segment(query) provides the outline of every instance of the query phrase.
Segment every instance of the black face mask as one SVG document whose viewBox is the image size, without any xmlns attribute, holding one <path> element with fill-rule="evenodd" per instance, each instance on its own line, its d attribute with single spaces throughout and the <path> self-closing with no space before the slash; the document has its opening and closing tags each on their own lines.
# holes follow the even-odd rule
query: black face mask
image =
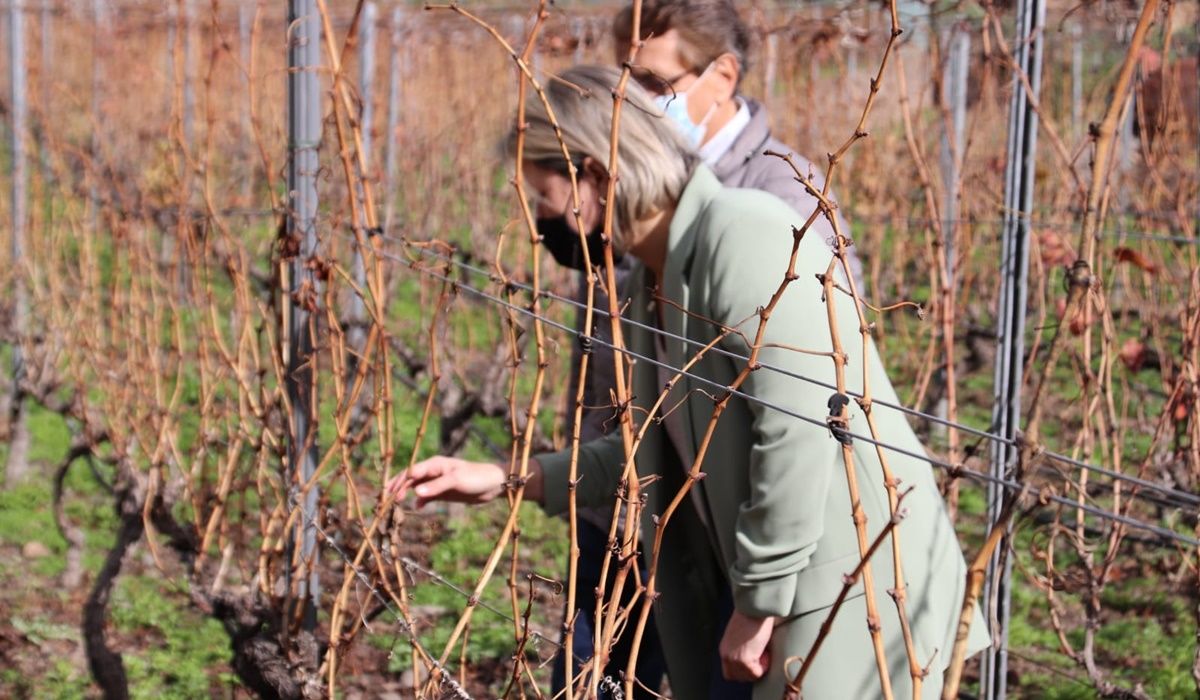
<svg viewBox="0 0 1200 700">
<path fill-rule="evenodd" d="M 542 238 L 542 242 L 558 263 L 563 266 L 581 271 L 585 271 L 583 250 L 580 241 L 579 233 L 570 227 L 565 214 L 553 217 L 538 218 L 536 222 L 537 231 Z M 602 230 L 598 227 L 586 236 L 589 258 L 593 265 L 603 265 L 603 243 L 601 239 Z M 619 262 L 622 257 L 614 251 L 614 263 Z"/>
</svg>

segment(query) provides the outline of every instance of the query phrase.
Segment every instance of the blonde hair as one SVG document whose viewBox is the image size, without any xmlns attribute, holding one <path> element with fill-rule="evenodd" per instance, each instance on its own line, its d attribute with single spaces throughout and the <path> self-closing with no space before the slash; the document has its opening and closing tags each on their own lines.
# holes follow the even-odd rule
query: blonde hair
<svg viewBox="0 0 1200 700">
<path fill-rule="evenodd" d="M 613 241 L 614 249 L 626 251 L 625 238 L 633 222 L 678 200 L 699 159 L 678 134 L 676 129 L 655 105 L 648 93 L 633 80 L 628 80 L 620 117 L 616 192 L 615 199 Z M 579 169 L 586 156 L 607 167 L 609 160 L 613 105 L 612 93 L 619 81 L 620 71 L 609 66 L 582 65 L 569 68 L 544 86 L 547 101 L 552 109 L 573 164 Z M 566 170 L 560 140 L 537 91 L 530 90 L 526 102 L 526 127 L 522 158 L 553 169 Z M 506 151 L 516 156 L 516 129 L 506 139 Z"/>
</svg>

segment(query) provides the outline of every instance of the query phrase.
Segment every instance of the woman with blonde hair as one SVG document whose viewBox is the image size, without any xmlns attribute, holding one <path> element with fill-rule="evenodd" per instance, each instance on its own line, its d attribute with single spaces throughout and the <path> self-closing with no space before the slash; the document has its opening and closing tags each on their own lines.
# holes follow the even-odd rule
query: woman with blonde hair
<svg viewBox="0 0 1200 700">
<path fill-rule="evenodd" d="M 797 657 L 806 657 L 844 581 L 860 559 L 841 446 L 824 426 L 831 392 L 801 377 L 833 385 L 835 379 L 827 308 L 813 276 L 824 275 L 832 255 L 822 237 L 833 235 L 821 218 L 799 242 L 796 276 L 772 311 L 756 368 L 731 399 L 715 428 L 702 465 L 704 475 L 664 529 L 654 610 L 674 696 L 683 700 L 740 697 L 780 699 Z M 627 347 L 635 358 L 632 371 L 632 418 L 639 423 L 671 377 L 694 353 L 713 341 L 723 352 L 706 352 L 674 386 L 665 406 L 676 407 L 648 428 L 635 456 L 642 491 L 641 528 L 648 542 L 691 466 L 712 416 L 713 398 L 733 383 L 748 357 L 758 315 L 787 273 L 794 232 L 811 212 L 797 213 L 769 193 L 722 187 L 639 86 L 629 82 L 621 115 L 615 199 L 605 203 L 612 98 L 620 73 L 608 67 L 578 66 L 548 84 L 547 94 L 578 175 L 580 214 L 595 263 L 606 205 L 613 207 L 613 249 L 638 261 L 623 306 L 631 323 L 622 327 Z M 875 404 L 873 414 L 882 442 L 903 449 L 886 455 L 891 469 L 907 490 L 906 516 L 895 530 L 901 542 L 907 612 L 919 663 L 933 670 L 923 682 L 922 698 L 940 696 L 941 671 L 948 662 L 965 583 L 965 564 L 928 462 L 905 455 L 924 451 L 903 415 Z M 802 687 L 804 698 L 874 698 L 882 695 L 860 580 L 842 607 Z M 548 246 L 567 256 L 579 247 L 568 172 L 554 128 L 538 96 L 530 94 L 523 154 L 526 183 L 536 195 L 537 226 Z M 506 492 L 507 466 L 437 456 L 414 466 L 388 485 L 401 496 L 413 489 L 419 506 L 436 499 L 483 503 Z M 579 446 L 577 496 L 579 506 L 612 505 L 617 495 L 626 455 L 619 432 Z M 912 697 L 909 664 L 897 611 L 888 594 L 894 579 L 890 547 L 871 559 L 883 641 L 894 697 Z M 857 343 L 859 323 L 851 301 L 841 298 L 834 319 L 845 342 L 848 391 L 861 393 L 864 373 L 877 400 L 899 403 L 872 343 Z M 876 446 L 855 439 L 852 445 L 861 509 L 872 538 L 891 517 Z M 532 458 L 525 494 L 553 515 L 567 510 L 570 450 Z M 865 416 L 854 410 L 846 427 L 850 434 L 869 435 Z M 971 652 L 987 644 L 981 619 L 972 624 Z"/>
</svg>

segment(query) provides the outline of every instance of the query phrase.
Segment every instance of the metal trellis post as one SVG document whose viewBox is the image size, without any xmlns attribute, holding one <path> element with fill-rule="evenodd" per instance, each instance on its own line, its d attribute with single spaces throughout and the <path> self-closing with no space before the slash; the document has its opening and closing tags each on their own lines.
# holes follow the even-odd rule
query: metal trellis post
<svg viewBox="0 0 1200 700">
<path fill-rule="evenodd" d="M 27 469 L 27 457 L 30 438 L 25 420 L 23 383 L 25 370 L 22 342 L 25 335 L 28 311 L 23 272 L 25 235 L 27 223 L 27 131 L 28 127 L 27 74 L 24 13 L 21 3 L 13 2 L 9 7 L 11 112 L 12 202 L 11 266 L 13 270 L 13 306 L 12 328 L 14 335 L 12 346 L 12 387 L 10 413 L 12 432 L 6 467 L 6 483 L 12 485 L 23 477 Z"/>
<path fill-rule="evenodd" d="M 945 31 L 946 57 L 944 61 L 941 99 L 946 112 L 941 138 L 940 167 L 945 199 L 942 204 L 942 231 L 945 266 L 943 272 L 948 290 L 954 288 L 956 275 L 955 258 L 957 251 L 956 241 L 960 223 L 959 213 L 961 168 L 964 156 L 968 69 L 970 57 L 970 27 L 965 21 L 956 23 Z M 934 411 L 941 418 L 948 417 L 949 403 L 945 390 Z M 930 433 L 944 440 L 948 434 L 944 426 L 934 425 Z M 939 373 L 938 385 L 945 386 L 945 374 Z"/>
<path fill-rule="evenodd" d="M 180 129 L 184 147 L 191 152 L 195 145 L 194 132 L 195 95 L 194 88 L 194 38 L 196 14 L 195 0 L 181 0 L 182 12 L 182 30 L 179 34 L 175 48 L 182 63 L 181 80 Z M 181 297 L 186 296 L 190 278 L 187 241 L 191 234 L 192 216 L 191 202 L 192 198 L 192 168 L 185 160 L 181 180 L 183 184 L 182 200 L 179 204 L 179 223 L 176 228 L 174 241 L 170 235 L 164 236 L 164 262 L 175 266 L 177 273 L 177 283 Z"/>
<path fill-rule="evenodd" d="M 586 24 L 582 18 L 577 17 L 571 22 L 572 34 L 576 41 L 573 54 L 573 60 L 575 64 L 579 64 L 583 63 L 585 54 L 586 36 Z"/>
<path fill-rule="evenodd" d="M 372 129 L 374 113 L 375 44 L 378 9 L 375 2 L 368 1 L 364 4 L 359 26 L 359 93 L 362 105 L 360 126 L 361 130 L 362 160 L 366 170 L 360 174 L 364 181 L 372 175 Z M 361 351 L 365 342 L 365 331 L 364 327 L 366 316 L 364 300 L 358 293 L 351 291 L 349 298 L 347 344 L 350 351 L 346 364 L 346 381 L 350 382 L 357 371 L 357 352 Z M 352 273 L 356 284 L 360 290 L 366 290 L 366 271 L 362 252 L 357 243 L 353 246 Z"/>
<path fill-rule="evenodd" d="M 163 91 L 165 99 L 165 107 L 169 115 L 173 115 L 175 102 L 174 82 L 175 76 L 175 58 L 178 41 L 177 36 L 178 14 L 178 6 L 174 3 L 170 3 L 167 8 L 166 19 L 166 39 L 164 59 L 164 70 L 167 86 Z"/>
<path fill-rule="evenodd" d="M 316 358 L 311 330 L 320 296 L 316 278 L 305 262 L 317 252 L 316 220 L 318 204 L 317 179 L 319 164 L 318 151 L 321 134 L 321 88 L 319 80 L 321 27 L 315 0 L 290 0 L 288 22 L 288 115 L 289 137 L 287 235 L 296 247 L 290 266 L 290 282 L 284 289 L 288 327 L 286 336 L 287 388 L 292 411 L 288 445 L 287 475 L 289 508 L 300 507 L 303 513 L 287 542 L 289 592 L 296 576 L 301 577 L 295 590 L 303 609 L 302 623 L 306 630 L 315 630 L 318 588 L 316 528 L 318 493 L 315 483 L 304 493 L 300 489 L 312 479 L 318 462 L 317 443 Z"/>
<path fill-rule="evenodd" d="M 384 226 L 386 230 L 390 230 L 394 210 L 395 192 L 397 176 L 399 129 L 401 110 L 403 76 L 405 69 L 405 48 L 402 43 L 403 13 L 399 6 L 393 9 L 390 21 L 391 44 L 390 49 L 388 107 L 387 114 L 385 180 L 384 188 L 385 206 Z"/>
<path fill-rule="evenodd" d="M 1038 117 L 1018 75 L 1014 75 L 1008 128 L 1004 215 L 1001 262 L 1001 288 L 997 313 L 997 351 L 995 372 L 993 422 L 995 433 L 1013 440 L 1019 436 L 1021 412 L 1021 390 L 1024 366 L 1024 333 L 1028 288 L 1029 241 L 1036 169 Z M 1010 614 L 1012 560 L 1007 554 L 1009 544 L 1007 535 L 988 564 L 984 598 L 993 644 L 984 654 L 980 698 L 998 700 L 1006 696 L 1007 638 Z M 1019 0 L 1013 42 L 1017 66 L 1028 76 L 1035 100 L 1040 93 L 1045 11 L 1044 0 Z M 1013 442 L 992 444 L 991 475 L 1003 479 L 1019 456 L 1020 448 Z M 1002 505 L 1003 490 L 993 485 L 988 488 L 988 513 L 990 522 L 996 522 Z"/>
<path fill-rule="evenodd" d="M 1076 139 L 1082 136 L 1084 130 L 1083 117 L 1083 48 L 1082 25 L 1078 22 L 1072 22 L 1070 32 L 1072 47 L 1071 72 L 1071 106 L 1072 132 Z"/>
<path fill-rule="evenodd" d="M 239 52 L 240 58 L 245 74 L 245 86 L 249 95 L 249 85 L 251 70 L 251 39 L 254 8 L 250 2 L 244 1 L 238 5 L 238 22 Z M 241 199 L 244 206 L 251 206 L 253 195 L 253 181 L 255 171 L 253 153 L 252 145 L 253 133 L 253 126 L 251 122 L 251 111 L 253 107 L 247 99 L 241 117 L 241 123 L 244 141 L 248 145 L 245 160 L 248 164 L 241 187 Z"/>
<path fill-rule="evenodd" d="M 941 166 L 943 181 L 945 185 L 945 198 L 943 206 L 943 228 L 946 262 L 945 272 L 949 284 L 954 284 L 955 274 L 955 234 L 959 219 L 959 212 L 961 168 L 964 157 L 968 75 L 971 43 L 970 27 L 964 23 L 957 23 L 949 31 L 948 51 L 943 80 L 943 99 L 949 113 L 949 119 L 942 134 L 941 149 Z"/>
<path fill-rule="evenodd" d="M 103 78 L 102 74 L 103 62 L 106 52 L 101 49 L 103 42 L 111 41 L 110 30 L 110 21 L 106 0 L 92 0 L 91 10 L 93 23 L 92 50 L 92 83 L 91 104 L 92 128 L 90 150 L 91 164 L 91 172 L 88 176 L 89 204 L 87 215 L 87 225 L 89 230 L 94 231 L 98 227 L 100 206 L 97 168 L 100 158 L 100 145 L 103 139 L 103 126 L 105 122 L 101 114 L 101 105 Z"/>
<path fill-rule="evenodd" d="M 1139 138 L 1135 133 L 1135 113 L 1139 106 L 1136 97 L 1141 76 L 1140 66 L 1135 70 L 1133 83 L 1125 100 L 1121 120 L 1118 125 L 1118 163 L 1117 167 L 1121 185 L 1113 188 L 1118 211 L 1120 215 L 1118 226 L 1123 227 L 1126 223 L 1125 216 L 1130 208 L 1127 184 L 1134 175 L 1133 168 L 1139 156 Z M 1123 38 L 1123 43 L 1128 44 L 1132 37 L 1132 31 Z"/>
<path fill-rule="evenodd" d="M 364 4 L 359 27 L 360 40 L 359 51 L 359 88 L 362 105 L 361 122 L 363 153 L 363 162 L 368 164 L 368 169 L 372 160 L 372 130 L 374 110 L 374 93 L 373 89 L 375 73 L 376 31 L 378 8 L 375 2 L 369 1 Z"/>
<path fill-rule="evenodd" d="M 765 98 L 769 100 L 774 97 L 777 69 L 779 36 L 775 33 L 771 33 L 767 35 L 766 46 L 766 54 L 764 64 L 764 80 L 763 91 Z"/>
<path fill-rule="evenodd" d="M 49 162 L 48 143 L 47 134 L 49 130 L 47 126 L 52 118 L 53 111 L 51 105 L 51 83 L 50 79 L 53 63 L 53 22 L 54 0 L 42 0 L 40 27 L 41 56 L 38 74 L 41 104 L 40 145 L 40 164 L 42 183 L 49 182 L 52 174 Z"/>
</svg>

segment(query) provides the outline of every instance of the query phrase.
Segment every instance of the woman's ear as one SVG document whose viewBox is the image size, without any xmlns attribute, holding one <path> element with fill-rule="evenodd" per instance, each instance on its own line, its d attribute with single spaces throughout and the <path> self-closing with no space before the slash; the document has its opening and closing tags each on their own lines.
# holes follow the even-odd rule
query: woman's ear
<svg viewBox="0 0 1200 700">
<path fill-rule="evenodd" d="M 733 98 L 736 93 L 740 78 L 741 65 L 739 61 L 735 55 L 727 52 L 720 55 L 713 61 L 713 71 L 718 78 L 714 83 L 716 87 L 716 98 L 718 103 L 722 104 Z"/>
<path fill-rule="evenodd" d="M 590 156 L 585 156 L 582 163 L 583 169 L 582 175 L 593 180 L 602 191 L 607 188 L 608 180 L 608 169 L 596 159 Z"/>
</svg>

